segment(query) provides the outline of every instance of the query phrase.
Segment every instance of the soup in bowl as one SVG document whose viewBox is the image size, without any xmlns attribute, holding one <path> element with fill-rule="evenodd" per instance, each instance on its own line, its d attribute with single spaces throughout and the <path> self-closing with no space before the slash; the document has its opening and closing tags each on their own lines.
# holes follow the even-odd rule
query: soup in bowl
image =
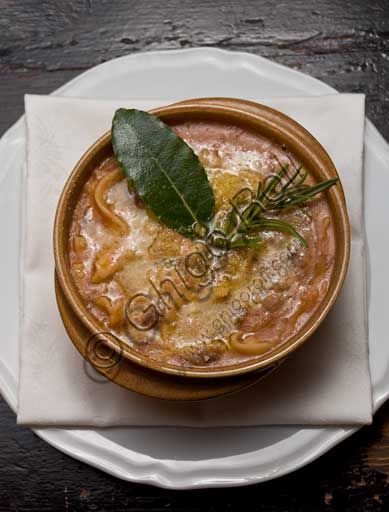
<svg viewBox="0 0 389 512">
<path fill-rule="evenodd" d="M 110 132 L 102 137 L 80 160 L 66 184 L 58 206 L 54 234 L 56 270 L 60 285 L 73 310 L 92 333 L 109 333 L 106 342 L 114 347 L 112 336 L 118 341 L 121 353 L 132 361 L 161 372 L 194 377 L 217 377 L 234 375 L 266 367 L 287 356 L 313 333 L 331 308 L 341 288 L 347 268 L 349 253 L 349 228 L 343 192 L 334 165 L 320 144 L 302 127 L 283 114 L 264 106 L 239 100 L 204 99 L 168 106 L 151 112 L 172 129 L 194 152 L 205 173 L 214 197 L 214 214 L 208 223 L 194 224 L 191 236 L 165 224 L 126 174 L 123 164 L 113 152 Z M 162 186 L 157 195 L 163 202 L 165 193 Z M 321 192 L 318 185 L 328 182 Z"/>
</svg>

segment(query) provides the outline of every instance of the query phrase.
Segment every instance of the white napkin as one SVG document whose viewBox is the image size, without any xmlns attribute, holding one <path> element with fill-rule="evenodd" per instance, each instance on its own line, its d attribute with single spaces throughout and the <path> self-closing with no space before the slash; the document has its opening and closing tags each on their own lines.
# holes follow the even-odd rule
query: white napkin
<svg viewBox="0 0 389 512">
<path fill-rule="evenodd" d="M 109 129 L 114 110 L 119 107 L 134 107 L 146 110 L 167 103 L 160 101 L 91 100 L 46 96 L 25 96 L 27 132 L 27 167 L 24 185 L 25 205 L 21 259 L 21 276 L 22 312 L 20 322 L 20 369 L 18 423 L 33 425 L 115 426 L 122 425 L 236 426 L 280 424 L 318 425 L 359 425 L 371 422 L 372 414 L 371 386 L 369 373 L 365 275 L 365 245 L 363 215 L 363 184 L 362 161 L 364 126 L 364 95 L 337 94 L 322 97 L 267 99 L 261 101 L 287 114 L 307 128 L 326 148 L 339 171 L 345 190 L 351 224 L 352 242 L 350 266 L 344 287 L 334 308 L 314 337 L 289 358 L 276 372 L 250 389 L 226 397 L 198 403 L 177 404 L 144 397 L 125 390 L 112 383 L 98 384 L 84 370 L 83 360 L 68 338 L 59 315 L 54 294 L 54 266 L 52 244 L 52 231 L 55 208 L 64 182 L 82 153 L 103 133 Z"/>
</svg>

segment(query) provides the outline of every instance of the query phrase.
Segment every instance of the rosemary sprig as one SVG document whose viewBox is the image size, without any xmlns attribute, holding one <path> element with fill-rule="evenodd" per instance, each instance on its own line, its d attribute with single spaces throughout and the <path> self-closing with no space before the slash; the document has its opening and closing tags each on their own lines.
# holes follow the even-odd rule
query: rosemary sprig
<svg viewBox="0 0 389 512">
<path fill-rule="evenodd" d="M 305 183 L 308 173 L 302 171 L 302 167 L 298 166 L 290 173 L 288 164 L 280 165 L 280 170 L 260 183 L 255 193 L 250 188 L 244 188 L 238 192 L 230 203 L 231 207 L 223 226 L 224 233 L 229 243 L 229 248 L 246 247 L 260 247 L 264 242 L 258 233 L 265 230 L 286 232 L 299 240 L 303 246 L 307 246 L 305 239 L 292 225 L 284 221 L 265 217 L 268 212 L 292 209 L 301 206 L 315 196 L 327 190 L 337 182 L 337 177 L 314 185 L 309 185 Z"/>
</svg>

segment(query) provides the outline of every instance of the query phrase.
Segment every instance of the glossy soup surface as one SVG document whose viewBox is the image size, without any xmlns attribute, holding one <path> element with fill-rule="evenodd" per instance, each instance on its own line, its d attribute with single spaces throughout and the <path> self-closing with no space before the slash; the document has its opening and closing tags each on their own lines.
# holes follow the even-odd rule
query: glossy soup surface
<svg viewBox="0 0 389 512">
<path fill-rule="evenodd" d="M 71 270 L 76 285 L 88 309 L 100 323 L 103 331 L 109 330 L 144 356 L 184 367 L 224 366 L 245 361 L 270 351 L 297 333 L 314 313 L 327 291 L 334 263 L 335 243 L 333 220 L 325 196 L 317 197 L 304 207 L 268 216 L 288 221 L 303 235 L 308 244 L 306 248 L 297 240 L 285 233 L 265 231 L 262 235 L 266 243 L 262 249 L 248 248 L 231 250 L 224 253 L 212 250 L 202 241 L 191 240 L 164 226 L 149 212 L 125 178 L 113 155 L 95 169 L 85 186 L 73 214 L 69 247 Z M 262 137 L 234 127 L 213 123 L 186 123 L 175 126 L 173 130 L 193 148 L 205 168 L 216 197 L 216 209 L 221 216 L 229 207 L 229 200 L 244 187 L 255 189 L 259 182 L 279 169 L 279 163 L 299 164 L 287 150 Z"/>
</svg>

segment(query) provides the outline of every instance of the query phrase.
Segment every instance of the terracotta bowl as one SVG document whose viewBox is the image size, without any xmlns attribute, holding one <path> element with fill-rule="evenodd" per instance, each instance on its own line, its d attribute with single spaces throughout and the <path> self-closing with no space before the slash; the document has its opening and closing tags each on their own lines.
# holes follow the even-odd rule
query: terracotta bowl
<svg viewBox="0 0 389 512">
<path fill-rule="evenodd" d="M 208 121 L 213 120 L 237 126 L 241 129 L 253 131 L 286 146 L 307 169 L 319 180 L 326 180 L 338 176 L 336 169 L 327 153 L 315 138 L 300 125 L 285 115 L 273 109 L 256 103 L 224 98 L 208 98 L 191 100 L 153 110 L 152 113 L 171 126 L 184 121 Z M 232 377 L 266 369 L 274 366 L 306 341 L 320 325 L 332 307 L 341 289 L 348 268 L 350 245 L 350 233 L 346 205 L 342 187 L 340 182 L 326 193 L 334 221 L 336 249 L 334 266 L 328 290 L 320 305 L 310 319 L 296 335 L 278 346 L 271 352 L 242 363 L 224 367 L 198 368 L 184 368 L 152 360 L 136 352 L 124 343 L 119 346 L 108 336 L 101 335 L 108 348 L 113 352 L 120 352 L 120 357 L 133 364 L 152 370 L 179 377 L 179 382 L 184 377 L 194 379 L 212 379 Z M 59 286 L 70 311 L 93 337 L 105 329 L 88 311 L 71 276 L 68 252 L 69 233 L 73 211 L 84 185 L 97 165 L 112 154 L 111 133 L 107 132 L 90 148 L 89 148 L 74 168 L 64 187 L 57 209 L 54 228 L 54 251 L 56 272 Z"/>
</svg>

